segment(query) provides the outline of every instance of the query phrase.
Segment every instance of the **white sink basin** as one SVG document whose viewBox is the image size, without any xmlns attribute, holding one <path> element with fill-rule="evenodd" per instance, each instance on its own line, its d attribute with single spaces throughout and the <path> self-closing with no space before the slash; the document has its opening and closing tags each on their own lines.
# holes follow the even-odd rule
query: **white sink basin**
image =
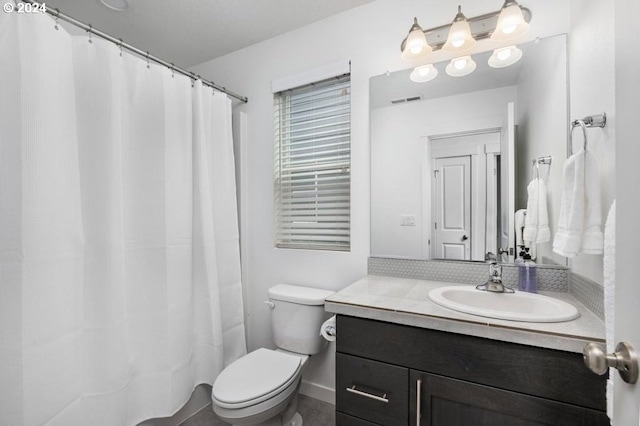
<svg viewBox="0 0 640 426">
<path fill-rule="evenodd" d="M 457 311 L 480 316 L 506 320 L 530 322 L 561 322 L 573 320 L 580 316 L 578 310 L 572 305 L 563 301 L 542 295 L 517 291 L 513 293 L 495 293 L 478 290 L 474 287 L 460 286 L 447 286 L 434 289 L 429 292 L 429 299 L 437 304 Z"/>
</svg>

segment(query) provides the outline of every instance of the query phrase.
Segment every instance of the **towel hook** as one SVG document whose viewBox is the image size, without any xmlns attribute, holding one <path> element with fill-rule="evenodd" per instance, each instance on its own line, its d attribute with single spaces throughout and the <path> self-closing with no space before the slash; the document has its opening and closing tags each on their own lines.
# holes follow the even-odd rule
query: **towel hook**
<svg viewBox="0 0 640 426">
<path fill-rule="evenodd" d="M 574 122 L 571 129 L 570 138 L 569 151 L 569 155 L 570 157 L 573 153 L 573 131 L 576 127 L 580 126 L 582 128 L 583 134 L 583 148 L 586 153 L 587 147 L 587 135 L 585 122 L 581 119 L 578 119 L 574 121 Z"/>
</svg>

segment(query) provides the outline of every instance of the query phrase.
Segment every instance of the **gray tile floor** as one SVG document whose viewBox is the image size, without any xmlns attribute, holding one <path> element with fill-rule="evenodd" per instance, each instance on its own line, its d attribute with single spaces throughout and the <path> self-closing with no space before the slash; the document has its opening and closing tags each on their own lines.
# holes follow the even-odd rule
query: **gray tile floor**
<svg viewBox="0 0 640 426">
<path fill-rule="evenodd" d="M 303 395 L 299 395 L 298 411 L 303 418 L 303 426 L 335 426 L 335 406 L 331 404 Z M 228 426 L 229 424 L 222 421 L 216 416 L 212 409 L 212 405 L 209 405 L 180 425 L 182 426 Z"/>
</svg>

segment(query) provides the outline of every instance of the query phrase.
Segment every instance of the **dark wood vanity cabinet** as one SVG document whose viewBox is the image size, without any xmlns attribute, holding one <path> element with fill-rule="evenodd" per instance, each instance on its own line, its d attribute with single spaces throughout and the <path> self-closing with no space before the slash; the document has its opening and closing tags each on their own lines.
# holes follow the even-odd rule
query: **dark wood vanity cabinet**
<svg viewBox="0 0 640 426">
<path fill-rule="evenodd" d="M 338 335 L 336 361 L 336 426 L 396 425 L 447 426 L 581 426 L 609 426 L 609 421 L 605 413 L 605 378 L 593 374 L 583 365 L 582 356 L 578 354 L 389 323 L 338 315 L 337 322 Z"/>
</svg>

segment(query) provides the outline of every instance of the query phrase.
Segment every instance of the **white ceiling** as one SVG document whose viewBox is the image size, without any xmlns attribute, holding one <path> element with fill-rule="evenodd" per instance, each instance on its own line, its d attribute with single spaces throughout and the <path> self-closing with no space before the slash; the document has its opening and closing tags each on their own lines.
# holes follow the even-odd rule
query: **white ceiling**
<svg viewBox="0 0 640 426">
<path fill-rule="evenodd" d="M 98 0 L 46 0 L 46 7 L 56 9 L 111 35 L 178 66 L 189 67 L 323 19 L 351 8 L 368 3 L 374 0 L 128 0 L 130 5 L 126 11 L 119 12 L 108 9 Z"/>
</svg>

